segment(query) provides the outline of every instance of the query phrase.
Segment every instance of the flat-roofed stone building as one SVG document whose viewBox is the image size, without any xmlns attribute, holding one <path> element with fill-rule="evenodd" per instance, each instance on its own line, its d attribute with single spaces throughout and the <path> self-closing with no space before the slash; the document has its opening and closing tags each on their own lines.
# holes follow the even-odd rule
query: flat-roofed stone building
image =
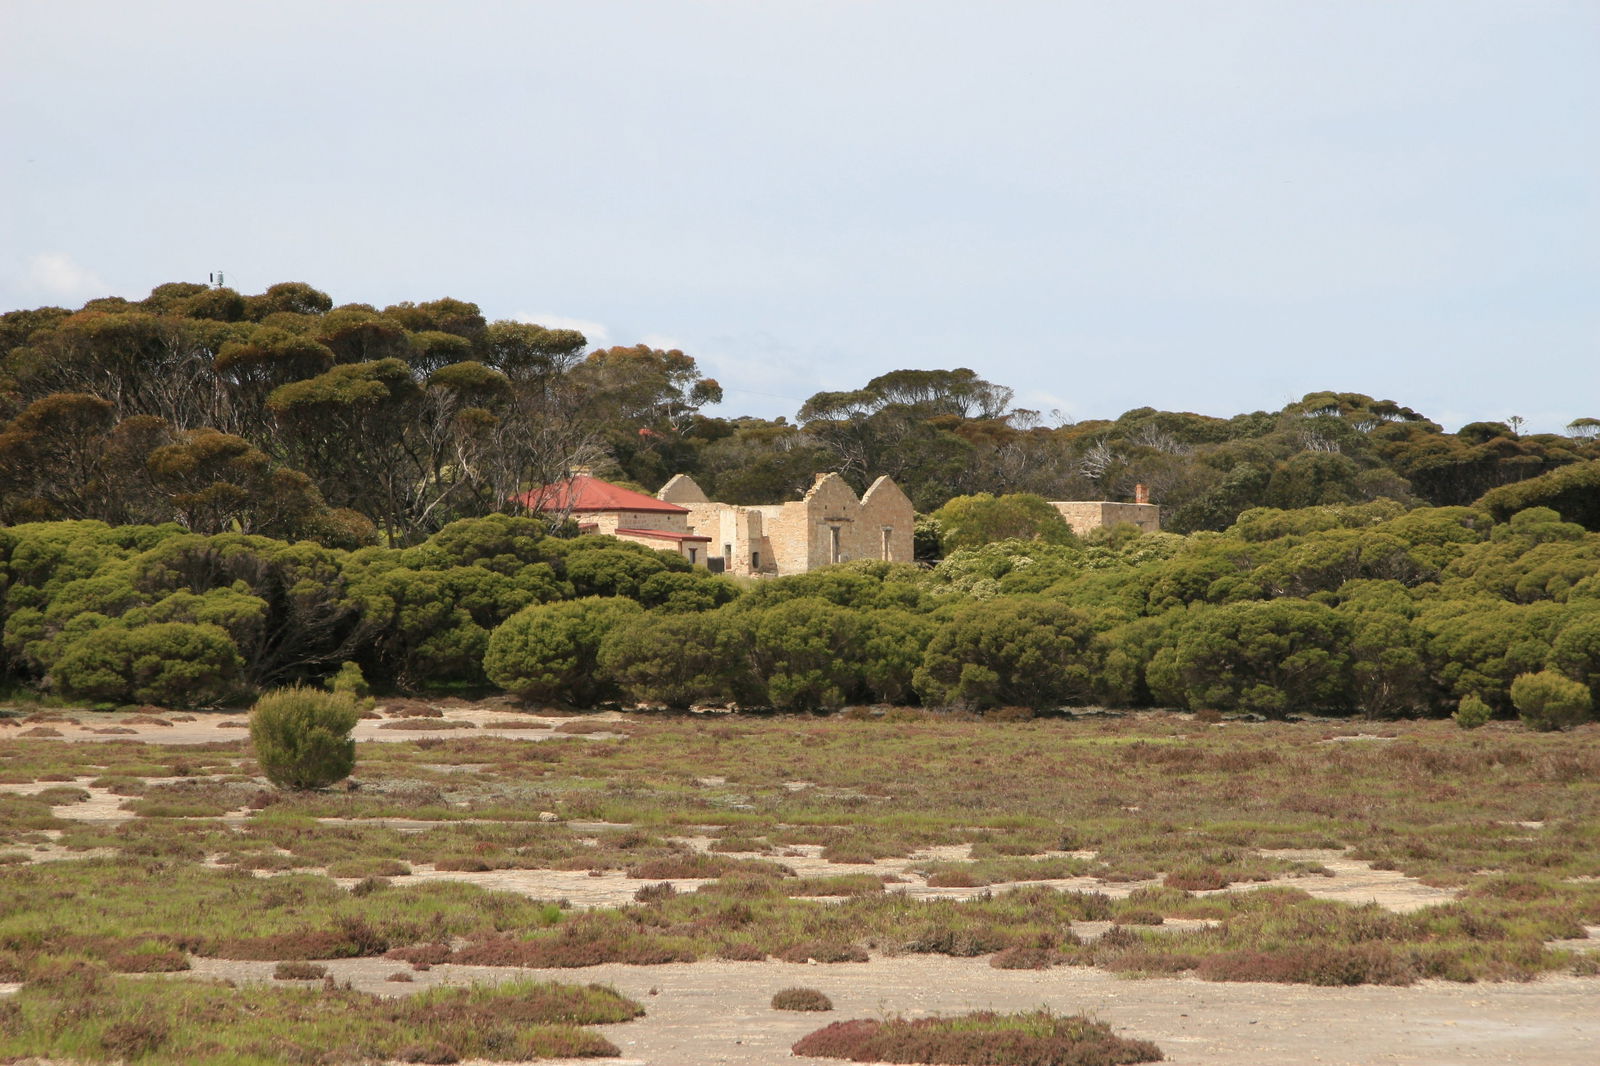
<svg viewBox="0 0 1600 1066">
<path fill-rule="evenodd" d="M 1160 532 L 1160 507 L 1149 502 L 1145 485 L 1135 485 L 1135 498 L 1133 503 L 1105 501 L 1052 501 L 1051 505 L 1061 514 L 1075 533 L 1081 536 L 1095 529 L 1108 527 L 1121 523 L 1132 524 L 1145 533 Z"/>
</svg>

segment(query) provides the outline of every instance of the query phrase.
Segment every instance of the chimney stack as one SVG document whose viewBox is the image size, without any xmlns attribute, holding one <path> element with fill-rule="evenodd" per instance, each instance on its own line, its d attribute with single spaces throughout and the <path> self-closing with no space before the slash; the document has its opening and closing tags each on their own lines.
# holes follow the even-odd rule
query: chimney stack
<svg viewBox="0 0 1600 1066">
<path fill-rule="evenodd" d="M 1141 483 L 1137 483 L 1134 488 L 1134 504 L 1149 504 L 1149 499 L 1147 486 Z"/>
</svg>

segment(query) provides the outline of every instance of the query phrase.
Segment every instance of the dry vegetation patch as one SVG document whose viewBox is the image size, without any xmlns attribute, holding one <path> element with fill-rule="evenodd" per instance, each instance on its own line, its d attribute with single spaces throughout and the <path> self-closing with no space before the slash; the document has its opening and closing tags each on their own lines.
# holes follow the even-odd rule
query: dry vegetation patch
<svg viewBox="0 0 1600 1066">
<path fill-rule="evenodd" d="M 1114 1066 L 1160 1061 L 1165 1057 L 1157 1046 L 1147 1041 L 1118 1037 L 1108 1026 L 1082 1016 L 1060 1016 L 1044 1010 L 1010 1015 L 986 1011 L 956 1016 L 913 1019 L 858 1019 L 834 1023 L 809 1035 L 793 1045 L 792 1053 L 860 1062 L 940 1064 L 963 1066 Z"/>
</svg>

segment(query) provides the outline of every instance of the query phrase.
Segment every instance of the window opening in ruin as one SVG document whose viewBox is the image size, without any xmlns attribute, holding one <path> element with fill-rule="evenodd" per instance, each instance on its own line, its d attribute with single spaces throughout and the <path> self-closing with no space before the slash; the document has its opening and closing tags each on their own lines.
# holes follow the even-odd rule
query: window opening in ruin
<svg viewBox="0 0 1600 1066">
<path fill-rule="evenodd" d="M 836 526 L 830 526 L 830 562 L 837 563 L 841 561 L 841 534 L 840 527 Z"/>
<path fill-rule="evenodd" d="M 891 535 L 894 527 L 884 526 L 881 529 L 882 538 L 881 555 L 882 560 L 889 561 L 891 557 Z"/>
<path fill-rule="evenodd" d="M 752 550 L 750 563 L 752 570 L 759 569 L 760 562 L 759 561 L 759 552 L 753 551 Z"/>
</svg>

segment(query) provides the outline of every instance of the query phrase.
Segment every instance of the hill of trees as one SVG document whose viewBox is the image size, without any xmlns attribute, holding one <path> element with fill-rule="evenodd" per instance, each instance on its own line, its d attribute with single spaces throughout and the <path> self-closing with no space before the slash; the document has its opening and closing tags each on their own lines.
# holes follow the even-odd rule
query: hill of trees
<svg viewBox="0 0 1600 1066">
<path fill-rule="evenodd" d="M 79 517 L 115 524 L 175 522 L 196 533 L 238 531 L 342 545 L 416 543 L 456 519 L 500 512 L 518 489 L 557 478 L 576 465 L 653 490 L 675 472 L 691 473 L 715 498 L 754 503 L 792 498 L 821 470 L 838 470 L 861 491 L 870 477 L 891 474 L 925 513 L 961 495 L 1031 493 L 1050 499 L 1124 499 L 1143 481 L 1176 532 L 1225 529 L 1251 507 L 1293 508 L 1392 499 L 1407 505 L 1460 506 L 1490 491 L 1600 457 L 1600 420 L 1581 419 L 1564 435 L 1522 435 L 1505 422 L 1473 423 L 1451 434 L 1408 407 L 1354 393 L 1315 393 L 1280 410 L 1220 418 L 1142 408 L 1117 417 L 1052 428 L 1011 403 L 1011 391 L 968 370 L 902 370 L 878 376 L 855 391 L 818 393 L 789 419 L 715 418 L 700 411 L 722 394 L 685 353 L 627 346 L 590 351 L 582 334 L 513 322 L 486 322 L 476 305 L 451 298 L 384 307 L 344 304 L 305 284 L 290 282 L 253 296 L 186 282 L 160 285 L 145 300 L 96 299 L 76 310 L 50 307 L 0 314 L 0 523 Z"/>
<path fill-rule="evenodd" d="M 1358 394 L 1316 393 L 1278 411 L 1223 418 L 1141 409 L 1114 419 L 1050 428 L 970 370 L 901 370 L 806 402 L 793 421 L 706 417 L 721 391 L 683 352 L 624 346 L 590 351 L 579 333 L 484 319 L 475 305 L 449 299 L 381 308 L 341 305 L 303 283 L 283 283 L 253 297 L 202 285 L 164 284 L 138 304 L 118 299 L 0 314 L 0 663 L 5 681 L 92 701 L 214 705 L 287 681 L 322 681 L 350 661 L 381 688 L 493 683 L 531 699 L 587 704 L 621 698 L 680 706 L 707 700 L 810 710 L 869 700 L 971 708 L 1099 703 L 1286 714 L 1299 710 L 1404 715 L 1448 714 L 1465 699 L 1509 715 L 1518 677 L 1547 674 L 1540 692 L 1600 691 L 1600 421 L 1582 418 L 1563 435 L 1521 435 L 1507 423 L 1476 423 L 1451 434 L 1413 410 Z M 745 586 L 611 538 L 564 538 L 540 519 L 505 513 L 515 492 L 583 465 L 649 489 L 683 470 L 723 500 L 764 503 L 793 496 L 820 470 L 896 477 L 924 512 L 944 507 L 949 555 L 930 569 L 861 562 Z M 1085 542 L 1062 530 L 984 544 L 1051 517 L 1029 498 L 1126 498 L 1136 480 L 1150 485 L 1172 532 L 1103 531 Z"/>
</svg>

